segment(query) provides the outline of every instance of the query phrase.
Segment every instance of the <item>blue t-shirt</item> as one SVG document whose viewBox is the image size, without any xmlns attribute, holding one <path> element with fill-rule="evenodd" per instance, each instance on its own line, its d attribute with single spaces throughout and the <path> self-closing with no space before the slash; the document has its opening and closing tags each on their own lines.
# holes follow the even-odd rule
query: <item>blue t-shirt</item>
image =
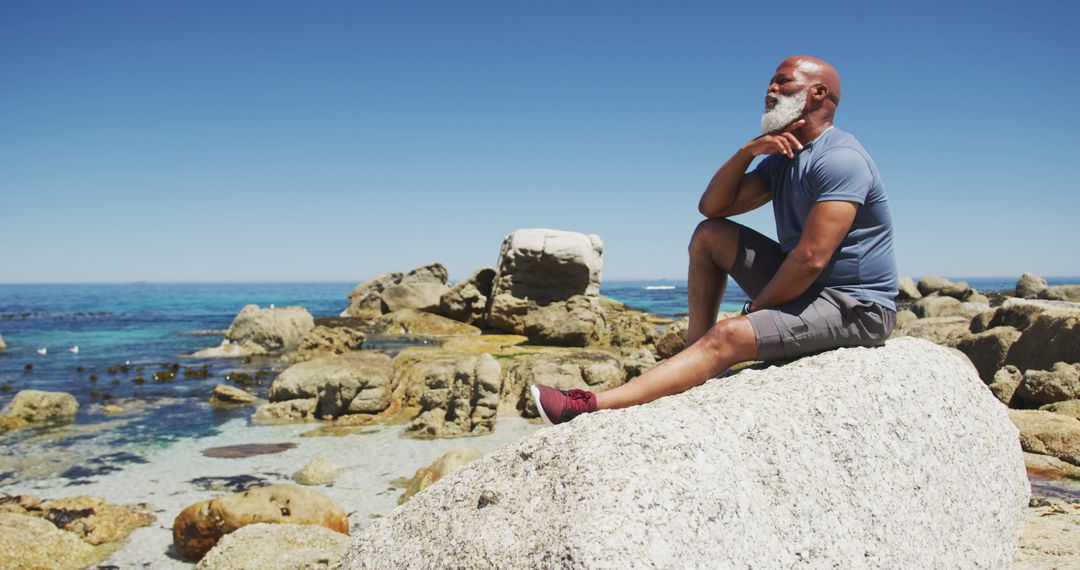
<svg viewBox="0 0 1080 570">
<path fill-rule="evenodd" d="M 800 239 L 805 221 L 813 204 L 825 201 L 848 201 L 859 205 L 851 227 L 816 282 L 843 292 L 861 301 L 870 301 L 895 310 L 898 280 L 893 250 L 892 217 L 876 165 L 854 136 L 831 126 L 792 159 L 782 154 L 774 154 L 765 158 L 752 172 L 765 180 L 771 190 L 774 214 L 780 246 L 785 253 L 794 249 Z"/>
</svg>

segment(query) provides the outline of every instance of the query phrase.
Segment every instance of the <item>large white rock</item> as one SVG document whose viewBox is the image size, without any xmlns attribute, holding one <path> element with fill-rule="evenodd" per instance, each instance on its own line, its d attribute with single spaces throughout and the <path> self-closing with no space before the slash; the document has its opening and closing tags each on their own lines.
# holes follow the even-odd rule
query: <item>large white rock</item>
<svg viewBox="0 0 1080 570">
<path fill-rule="evenodd" d="M 945 350 L 920 339 L 900 338 L 879 349 L 841 349 L 760 371 L 750 370 L 647 405 L 583 416 L 567 424 L 545 429 L 461 468 L 357 535 L 350 549 L 346 568 L 793 568 L 1008 568 L 1014 557 L 1030 492 L 1015 426 L 972 369 Z"/>
</svg>

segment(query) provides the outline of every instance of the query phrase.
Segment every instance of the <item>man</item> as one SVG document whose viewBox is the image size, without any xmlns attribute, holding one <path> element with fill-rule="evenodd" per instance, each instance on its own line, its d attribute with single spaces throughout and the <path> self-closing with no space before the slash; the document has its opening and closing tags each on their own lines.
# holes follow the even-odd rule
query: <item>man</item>
<svg viewBox="0 0 1080 570">
<path fill-rule="evenodd" d="M 750 360 L 780 360 L 844 346 L 879 346 L 886 340 L 894 327 L 897 278 L 892 246 L 892 220 L 881 179 L 872 159 L 853 136 L 833 126 L 833 118 L 841 97 L 840 76 L 830 64 L 810 56 L 794 56 L 780 63 L 768 87 L 761 135 L 742 146 L 715 174 L 701 197 L 698 210 L 708 218 L 699 224 L 691 239 L 688 290 L 690 318 L 685 350 L 623 386 L 597 394 L 581 390 L 562 391 L 538 385 L 531 388 L 533 398 L 545 422 L 561 423 L 586 412 L 641 404 L 700 385 L 738 362 Z M 772 200 L 779 243 L 728 219 L 764 205 Z M 751 299 L 740 317 L 715 322 L 729 273 Z M 752 172 L 746 172 L 754 157 L 769 154 Z"/>
</svg>

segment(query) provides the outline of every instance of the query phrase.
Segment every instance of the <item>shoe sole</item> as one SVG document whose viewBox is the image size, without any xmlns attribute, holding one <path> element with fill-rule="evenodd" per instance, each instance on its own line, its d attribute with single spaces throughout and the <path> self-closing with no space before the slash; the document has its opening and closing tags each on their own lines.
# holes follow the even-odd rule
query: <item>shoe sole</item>
<svg viewBox="0 0 1080 570">
<path fill-rule="evenodd" d="M 555 425 L 547 415 L 540 401 L 540 393 L 537 385 L 530 386 L 531 395 L 534 403 L 541 417 L 546 425 Z"/>
</svg>

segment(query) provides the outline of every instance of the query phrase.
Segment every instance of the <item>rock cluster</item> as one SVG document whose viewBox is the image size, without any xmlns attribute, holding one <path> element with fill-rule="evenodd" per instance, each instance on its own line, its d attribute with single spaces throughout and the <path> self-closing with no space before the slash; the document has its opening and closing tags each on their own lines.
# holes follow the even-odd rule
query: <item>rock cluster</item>
<svg viewBox="0 0 1080 570">
<path fill-rule="evenodd" d="M 1029 492 L 1015 427 L 972 370 L 949 352 L 917 339 L 896 339 L 879 348 L 840 349 L 765 370 L 749 370 L 646 405 L 588 415 L 543 431 L 465 465 L 360 533 L 351 545 L 346 568 L 546 568 L 622 567 L 628 561 L 648 567 L 844 567 L 857 560 L 869 567 L 1008 567 L 1014 557 Z"/>
<path fill-rule="evenodd" d="M 252 303 L 243 307 L 234 319 L 227 331 L 221 345 L 197 352 L 192 356 L 205 358 L 220 357 L 238 357 L 274 353 L 296 349 L 304 338 L 314 327 L 314 320 L 308 311 L 302 307 L 270 308 L 261 308 Z"/>
<path fill-rule="evenodd" d="M 1024 273 L 1018 281 L 1015 287 L 1015 296 L 1022 298 L 1080 302 L 1080 285 L 1071 285 L 1049 286 L 1044 278 L 1030 273 Z"/>
</svg>

